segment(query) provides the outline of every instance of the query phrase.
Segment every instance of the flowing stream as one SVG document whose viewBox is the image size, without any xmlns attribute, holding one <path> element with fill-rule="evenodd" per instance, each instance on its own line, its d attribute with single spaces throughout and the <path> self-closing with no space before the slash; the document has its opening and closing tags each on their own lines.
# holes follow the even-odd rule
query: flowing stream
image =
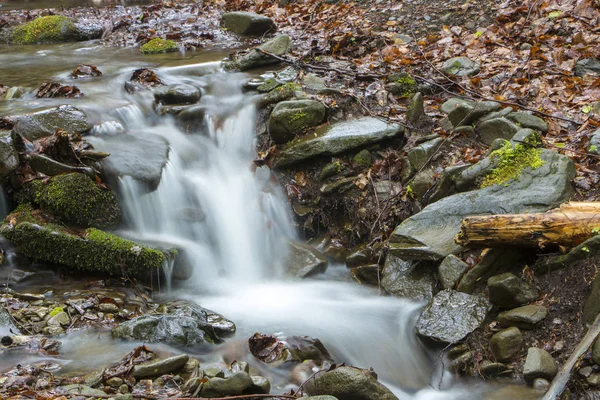
<svg viewBox="0 0 600 400">
<path fill-rule="evenodd" d="M 254 332 L 308 335 L 319 338 L 338 361 L 364 368 L 372 367 L 400 399 L 425 399 L 482 398 L 483 385 L 454 381 L 450 373 L 442 374 L 443 365 L 436 354 L 425 349 L 414 335 L 414 322 L 422 305 L 391 297 L 384 297 L 347 279 L 346 266 L 332 265 L 326 274 L 310 280 L 287 279 L 282 268 L 287 255 L 287 241 L 295 236 L 285 195 L 268 168 L 251 168 L 255 153 L 256 110 L 252 95 L 242 93 L 242 85 L 249 75 L 220 72 L 219 65 L 223 52 L 143 57 L 128 50 L 109 49 L 84 43 L 30 48 L 17 52 L 12 48 L 0 48 L 0 82 L 5 78 L 13 83 L 39 84 L 48 78 L 70 82 L 68 74 L 85 56 L 85 62 L 97 65 L 104 73 L 103 77 L 75 82 L 87 96 L 69 102 L 85 109 L 97 123 L 92 141 L 99 150 L 108 136 L 127 133 L 143 139 L 149 135 L 163 137 L 169 144 L 169 159 L 156 190 L 149 194 L 143 185 L 129 177 L 121 178 L 116 188 L 122 199 L 127 229 L 120 233 L 144 241 L 158 242 L 178 248 L 192 270 L 191 278 L 183 282 L 168 277 L 160 285 L 165 299 L 188 299 L 222 314 L 237 324 L 237 334 L 210 352 L 197 355 L 204 363 L 233 357 L 264 369 L 245 349 L 244 343 Z M 152 108 L 151 93 L 126 94 L 122 86 L 135 68 L 149 64 L 154 66 L 158 75 L 167 83 L 187 83 L 202 88 L 201 105 L 206 108 L 205 132 L 198 134 L 183 133 L 169 117 L 159 117 Z M 64 370 L 86 370 L 114 362 L 134 347 L 136 343 L 112 341 L 106 332 L 77 332 L 61 338 Z M 0 116 L 66 102 L 27 97 L 0 105 Z M 290 385 L 282 375 L 271 368 L 265 375 L 274 381 L 273 392 L 283 393 Z M 0 368 L 5 369 L 15 364 L 15 358 L 0 360 Z M 189 209 L 202 218 L 182 218 Z M 17 361 L 23 363 L 36 357 L 22 356 Z M 18 75 L 3 76 L 9 69 Z M 182 350 L 151 346 L 174 352 Z M 9 261 L 9 265 L 18 265 L 18 260 Z M 33 67 L 27 71 L 18 70 L 28 66 Z"/>
</svg>

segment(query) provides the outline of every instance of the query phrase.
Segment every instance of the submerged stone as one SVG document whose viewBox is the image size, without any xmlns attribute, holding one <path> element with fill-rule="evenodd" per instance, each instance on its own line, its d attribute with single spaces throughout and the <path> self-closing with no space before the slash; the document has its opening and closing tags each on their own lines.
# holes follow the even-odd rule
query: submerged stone
<svg viewBox="0 0 600 400">
<path fill-rule="evenodd" d="M 223 14 L 222 17 L 222 22 L 225 28 L 232 32 L 243 35 L 252 35 L 261 36 L 268 32 L 276 31 L 276 25 L 271 18 L 251 12 L 236 11 Z"/>
<path fill-rule="evenodd" d="M 14 122 L 14 132 L 31 141 L 55 134 L 59 128 L 69 133 L 85 134 L 91 130 L 92 126 L 87 120 L 86 114 L 80 109 L 76 107 L 68 105 L 65 105 L 41 111 L 20 116 L 10 117 Z"/>
<path fill-rule="evenodd" d="M 293 164 L 320 155 L 331 155 L 338 154 L 374 143 L 387 139 L 402 137 L 403 129 L 400 125 L 390 124 L 372 117 L 365 117 L 359 119 L 332 124 L 318 128 L 314 134 L 292 141 L 283 147 L 276 161 L 276 166 L 281 167 Z"/>
</svg>

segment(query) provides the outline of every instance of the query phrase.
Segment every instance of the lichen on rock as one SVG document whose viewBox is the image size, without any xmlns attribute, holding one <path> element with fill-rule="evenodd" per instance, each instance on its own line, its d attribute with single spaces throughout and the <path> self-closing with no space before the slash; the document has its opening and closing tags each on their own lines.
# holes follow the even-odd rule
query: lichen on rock
<svg viewBox="0 0 600 400">
<path fill-rule="evenodd" d="M 159 38 L 155 38 L 140 47 L 140 51 L 145 54 L 155 54 L 160 53 L 173 52 L 178 50 L 177 44 L 170 40 Z"/>
<path fill-rule="evenodd" d="M 491 153 L 491 158 L 497 160 L 497 166 L 491 171 L 487 175 L 483 180 L 481 184 L 481 188 L 498 184 L 508 185 L 508 181 L 518 178 L 523 170 L 528 167 L 535 169 L 543 165 L 544 163 L 540 156 L 541 150 L 526 144 L 517 144 L 513 145 L 507 141 L 503 147 Z"/>
<path fill-rule="evenodd" d="M 77 34 L 77 29 L 71 20 L 63 16 L 53 15 L 38 18 L 26 24 L 16 28 L 11 35 L 12 43 L 25 45 L 27 44 L 46 43 L 73 40 Z"/>
</svg>

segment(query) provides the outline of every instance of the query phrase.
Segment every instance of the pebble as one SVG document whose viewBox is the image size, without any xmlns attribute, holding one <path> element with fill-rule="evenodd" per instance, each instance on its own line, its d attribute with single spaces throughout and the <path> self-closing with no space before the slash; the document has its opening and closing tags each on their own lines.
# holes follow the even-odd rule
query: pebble
<svg viewBox="0 0 600 400">
<path fill-rule="evenodd" d="M 545 391 L 549 388 L 550 384 L 551 383 L 547 380 L 542 378 L 536 378 L 533 382 L 533 388 L 537 390 L 544 391 Z"/>
</svg>

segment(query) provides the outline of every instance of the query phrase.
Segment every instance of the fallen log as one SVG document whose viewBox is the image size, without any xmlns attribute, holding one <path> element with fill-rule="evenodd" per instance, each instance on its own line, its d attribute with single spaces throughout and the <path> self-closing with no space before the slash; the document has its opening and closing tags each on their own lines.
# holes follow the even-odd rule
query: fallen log
<svg viewBox="0 0 600 400">
<path fill-rule="evenodd" d="M 473 216 L 463 219 L 460 230 L 455 239 L 456 243 L 464 247 L 532 247 L 543 248 L 553 245 L 568 247 L 576 246 L 593 236 L 600 234 L 600 202 L 574 202 L 565 204 L 558 208 L 544 213 Z"/>
</svg>

